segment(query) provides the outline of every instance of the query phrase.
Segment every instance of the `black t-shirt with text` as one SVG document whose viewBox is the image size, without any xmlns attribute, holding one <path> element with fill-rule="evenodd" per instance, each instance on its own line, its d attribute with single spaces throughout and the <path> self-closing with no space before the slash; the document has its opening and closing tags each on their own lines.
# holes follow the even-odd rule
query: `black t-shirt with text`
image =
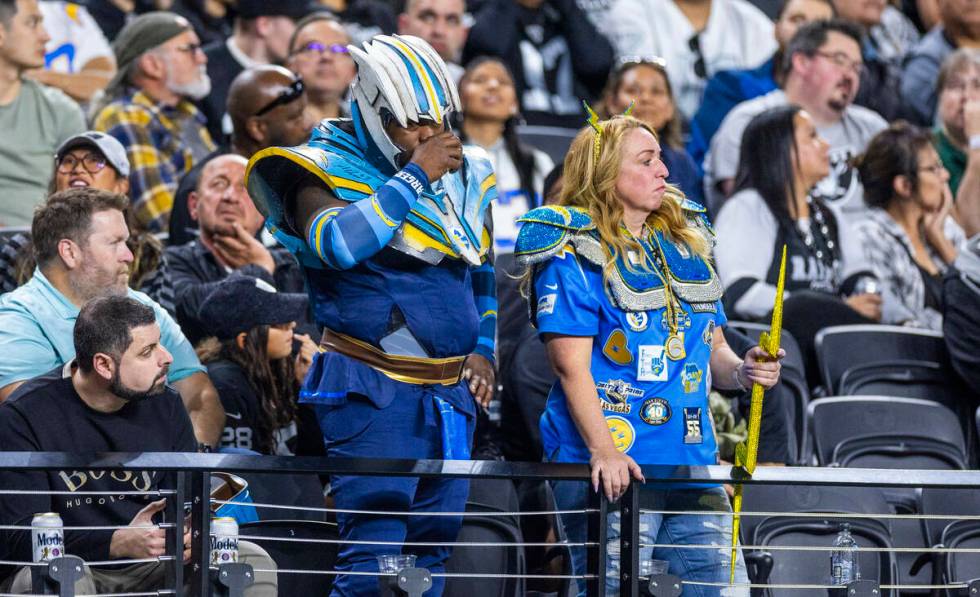
<svg viewBox="0 0 980 597">
<path fill-rule="evenodd" d="M 69 364 L 27 382 L 0 406 L 0 451 L 53 452 L 92 454 L 103 452 L 192 452 L 197 449 L 192 424 L 179 395 L 169 387 L 160 395 L 126 404 L 116 412 L 106 413 L 93 410 L 82 400 L 72 385 Z M 30 525 L 34 513 L 59 512 L 65 526 L 126 526 L 146 504 L 160 498 L 153 496 L 110 495 L 0 495 L 0 525 Z M 173 487 L 171 476 L 155 471 L 123 471 L 105 472 L 86 470 L 26 471 L 0 471 L 0 488 L 11 489 L 81 492 L 99 491 L 110 492 L 151 491 Z M 65 530 L 65 552 L 93 562 L 108 559 L 112 530 L 77 531 Z M 30 531 L 0 531 L 0 559 L 31 562 L 32 550 Z M 1 578 L 10 570 L 0 570 Z"/>
</svg>

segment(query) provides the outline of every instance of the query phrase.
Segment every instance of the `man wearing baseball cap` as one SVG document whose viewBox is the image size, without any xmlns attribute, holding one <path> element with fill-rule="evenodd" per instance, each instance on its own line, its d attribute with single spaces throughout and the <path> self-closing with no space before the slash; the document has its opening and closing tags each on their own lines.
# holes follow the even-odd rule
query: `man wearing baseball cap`
<svg viewBox="0 0 980 597">
<path fill-rule="evenodd" d="M 317 7 L 308 0 L 238 0 L 233 34 L 228 39 L 211 43 L 203 49 L 207 58 L 207 71 L 212 83 L 212 92 L 200 101 L 199 106 L 207 119 L 209 133 L 219 143 L 231 134 L 231 123 L 226 114 L 226 101 L 231 83 L 240 72 L 249 67 L 267 64 L 282 64 L 288 56 L 288 42 L 295 29 L 297 21 Z"/>
<path fill-rule="evenodd" d="M 206 61 L 197 36 L 186 19 L 170 12 L 149 12 L 138 17 L 125 26 L 112 45 L 119 70 L 107 88 L 108 104 L 99 111 L 94 122 L 94 128 L 112 135 L 126 148 L 131 168 L 129 177 L 133 210 L 138 224 L 149 231 L 157 232 L 166 230 L 174 193 L 181 176 L 214 150 L 215 146 L 205 127 L 205 119 L 192 102 L 203 98 L 211 91 L 211 83 L 206 71 Z"/>
</svg>

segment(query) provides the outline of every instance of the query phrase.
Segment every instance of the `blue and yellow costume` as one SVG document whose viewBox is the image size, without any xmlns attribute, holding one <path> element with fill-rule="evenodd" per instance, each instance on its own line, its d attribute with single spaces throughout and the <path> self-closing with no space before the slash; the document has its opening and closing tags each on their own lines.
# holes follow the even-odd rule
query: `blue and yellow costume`
<svg viewBox="0 0 980 597">
<path fill-rule="evenodd" d="M 362 50 L 350 47 L 359 68 L 350 120 L 323 120 L 304 147 L 266 149 L 252 158 L 247 175 L 249 192 L 267 219 L 267 228 L 304 266 L 316 321 L 326 328 L 322 352 L 317 355 L 302 388 L 299 401 L 315 405 L 329 456 L 397 458 L 468 458 L 475 415 L 475 401 L 460 377 L 463 358 L 475 352 L 493 361 L 496 304 L 488 208 L 496 193 L 492 166 L 483 150 L 466 148 L 461 169 L 432 182 L 415 163 L 399 168 L 388 139 L 379 139 L 377 105 L 367 103 L 363 87 L 379 86 L 392 103 L 416 101 L 418 114 L 390 114 L 403 126 L 422 117 L 438 121 L 459 101 L 434 51 L 417 38 L 378 36 Z M 459 512 L 464 509 L 469 483 L 464 480 L 335 476 L 330 483 L 338 510 Z M 402 552 L 397 542 L 454 542 L 462 519 L 457 517 L 385 516 L 338 513 L 341 538 L 351 541 L 386 541 L 397 545 L 343 544 L 336 569 L 364 572 L 377 571 L 376 555 Z M 308 235 L 297 232 L 291 220 L 289 190 L 302 177 L 314 177 L 347 206 L 324 209 L 313 218 Z M 338 577 L 332 594 L 362 596 L 378 592 L 376 577 L 345 574 Z M 439 573 L 450 552 L 449 547 L 408 547 L 403 552 L 418 554 L 417 565 Z M 407 67 L 401 87 L 393 83 L 395 64 Z M 437 577 L 430 595 L 441 594 L 442 579 Z"/>
<path fill-rule="evenodd" d="M 708 399 L 711 383 L 709 364 L 715 327 L 726 324 L 720 281 L 711 265 L 698 255 L 659 230 L 644 229 L 644 237 L 636 239 L 646 255 L 621 254 L 603 276 L 609 257 L 590 214 L 579 208 L 558 206 L 537 208 L 525 215 L 515 251 L 518 261 L 532 268 L 532 285 L 529 300 L 532 319 L 540 334 L 593 337 L 590 371 L 595 383 L 600 406 L 617 449 L 631 456 L 638 464 L 703 465 L 716 464 L 717 452 Z M 552 461 L 588 463 L 591 456 L 571 416 L 561 382 L 555 382 L 540 422 L 545 457 Z M 584 508 L 587 490 L 583 483 L 561 482 L 554 484 L 559 509 Z M 712 234 L 703 207 L 669 191 L 663 200 L 680 202 L 689 224 L 710 239 Z M 644 543 L 686 542 L 676 532 L 658 538 L 657 529 L 665 533 L 671 521 L 641 520 L 641 530 L 649 534 Z M 570 540 L 585 540 L 584 516 L 562 517 Z M 575 553 L 576 573 L 584 573 L 584 552 Z M 679 551 L 667 549 L 655 556 L 673 562 Z M 618 587 L 617 575 L 609 571 L 610 591 Z M 618 541 L 618 530 L 609 534 L 611 544 Z M 674 573 L 683 574 L 679 563 L 671 566 Z M 662 493 L 677 492 L 677 484 Z M 690 558 L 693 550 L 685 550 L 683 557 Z"/>
<path fill-rule="evenodd" d="M 631 255 L 620 255 L 605 282 L 602 269 L 608 258 L 590 216 L 579 208 L 543 207 L 524 215 L 516 250 L 517 259 L 534 267 L 531 313 L 539 333 L 594 337 L 591 367 L 602 409 L 618 449 L 644 464 L 715 464 L 717 448 L 711 432 L 707 398 L 710 387 L 709 362 L 714 328 L 727 322 L 720 301 L 722 288 L 711 266 L 657 230 L 638 240 L 646 252 L 650 271 L 625 265 Z M 545 454 L 559 462 L 586 462 L 591 458 L 570 416 L 561 383 L 554 384 L 541 424 Z M 666 345 L 673 326 L 684 345 L 681 358 L 670 359 Z M 683 204 L 696 221 L 701 221 L 703 209 L 690 201 Z M 677 302 L 668 309 L 668 296 Z M 669 278 L 669 289 L 665 290 L 664 278 Z"/>
</svg>

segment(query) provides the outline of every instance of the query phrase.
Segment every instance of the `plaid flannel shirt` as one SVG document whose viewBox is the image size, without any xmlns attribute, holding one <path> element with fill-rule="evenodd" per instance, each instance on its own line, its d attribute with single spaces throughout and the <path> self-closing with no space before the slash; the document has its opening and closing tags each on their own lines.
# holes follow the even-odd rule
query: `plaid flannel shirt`
<svg viewBox="0 0 980 597">
<path fill-rule="evenodd" d="M 133 211 L 139 224 L 151 232 L 166 232 L 176 189 L 181 177 L 216 147 L 205 126 L 205 119 L 193 104 L 183 99 L 174 107 L 155 102 L 140 90 L 130 90 L 125 95 L 109 104 L 100 111 L 93 124 L 94 129 L 106 132 L 120 141 L 126 149 L 131 169 L 129 180 Z"/>
</svg>

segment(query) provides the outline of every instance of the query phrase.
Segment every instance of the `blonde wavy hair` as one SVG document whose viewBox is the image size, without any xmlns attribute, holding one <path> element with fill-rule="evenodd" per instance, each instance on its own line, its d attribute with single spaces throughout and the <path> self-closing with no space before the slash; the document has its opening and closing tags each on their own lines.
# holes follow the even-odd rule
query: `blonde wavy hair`
<svg viewBox="0 0 980 597">
<path fill-rule="evenodd" d="M 645 251 L 635 239 L 621 231 L 624 209 L 615 189 L 623 161 L 623 146 L 628 133 L 635 129 L 644 129 L 657 138 L 657 134 L 645 123 L 630 116 L 616 116 L 598 123 L 601 133 L 601 147 L 597 161 L 594 155 L 594 143 L 597 132 L 591 126 L 583 128 L 574 139 L 564 161 L 562 192 L 558 204 L 580 208 L 588 212 L 595 223 L 603 246 L 609 258 L 604 268 L 604 278 L 611 271 L 618 256 L 632 251 L 642 258 L 639 269 L 650 270 Z M 652 230 L 659 230 L 675 243 L 683 244 L 707 261 L 710 257 L 710 245 L 701 230 L 690 225 L 681 205 L 684 198 L 683 192 L 669 184 L 660 207 L 648 216 L 645 224 Z M 635 270 L 627 258 L 624 263 L 628 269 Z"/>
</svg>

